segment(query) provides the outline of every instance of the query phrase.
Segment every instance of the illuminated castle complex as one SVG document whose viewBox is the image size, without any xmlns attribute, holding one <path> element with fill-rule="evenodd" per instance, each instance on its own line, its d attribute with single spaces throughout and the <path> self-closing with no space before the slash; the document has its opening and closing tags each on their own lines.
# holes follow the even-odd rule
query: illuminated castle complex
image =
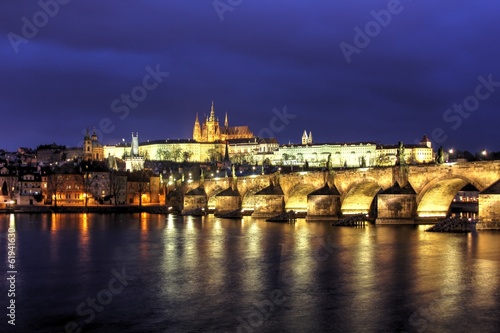
<svg viewBox="0 0 500 333">
<path fill-rule="evenodd" d="M 193 139 L 198 142 L 210 142 L 223 141 L 235 139 L 251 139 L 255 137 L 248 126 L 237 126 L 229 127 L 227 113 L 226 114 L 223 128 L 219 124 L 219 120 L 215 115 L 213 102 L 212 101 L 211 111 L 209 116 L 205 118 L 203 123 L 201 126 L 198 117 L 198 113 L 196 116 L 193 132 Z"/>
</svg>

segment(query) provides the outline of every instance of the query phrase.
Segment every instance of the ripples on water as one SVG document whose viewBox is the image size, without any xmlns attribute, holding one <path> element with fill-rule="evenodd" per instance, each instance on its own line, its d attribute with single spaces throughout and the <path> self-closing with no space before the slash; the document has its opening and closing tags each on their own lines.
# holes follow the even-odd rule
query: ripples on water
<svg viewBox="0 0 500 333">
<path fill-rule="evenodd" d="M 2 320 L 0 331 L 25 332 L 64 332 L 64 326 L 73 320 L 83 332 L 472 332 L 497 332 L 500 325 L 499 249 L 500 233 L 484 231 L 474 234 L 454 234 L 424 233 L 425 226 L 400 226 L 332 227 L 329 222 L 310 223 L 300 220 L 295 224 L 269 223 L 247 217 L 241 221 L 218 219 L 213 217 L 197 218 L 142 214 L 92 215 L 0 215 L 0 231 L 5 235 L 10 222 L 17 230 L 17 314 L 15 331 Z M 110 292 L 110 281 L 123 272 L 130 278 L 118 293 Z M 3 236 L 0 260 L 6 264 L 6 244 Z M 103 300 L 92 310 L 87 298 Z M 111 284 L 115 291 L 121 284 Z M 2 309 L 6 303 L 2 296 Z"/>
</svg>

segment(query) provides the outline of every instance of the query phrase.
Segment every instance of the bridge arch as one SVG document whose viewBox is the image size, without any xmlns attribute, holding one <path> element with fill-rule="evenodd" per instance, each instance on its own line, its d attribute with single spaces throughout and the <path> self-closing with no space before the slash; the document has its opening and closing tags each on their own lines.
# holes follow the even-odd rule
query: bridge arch
<svg viewBox="0 0 500 333">
<path fill-rule="evenodd" d="M 285 208 L 288 212 L 288 210 L 302 211 L 307 211 L 307 195 L 317 189 L 313 184 L 300 183 L 291 188 L 285 197 Z"/>
<path fill-rule="evenodd" d="M 225 190 L 225 189 L 220 186 L 221 185 L 216 185 L 211 189 L 210 193 L 207 193 L 208 201 L 208 209 L 211 210 L 215 209 L 216 203 L 216 195 L 220 193 Z"/>
<path fill-rule="evenodd" d="M 449 208 L 458 191 L 466 185 L 470 184 L 477 188 L 480 191 L 484 190 L 486 186 L 484 186 L 476 180 L 463 175 L 454 174 L 433 179 L 424 186 L 417 196 L 417 216 L 423 218 L 444 217 L 448 214 Z"/>
<path fill-rule="evenodd" d="M 377 194 L 382 188 L 376 180 L 372 179 L 368 179 L 351 185 L 346 192 L 342 195 L 343 199 L 341 205 L 341 211 L 343 215 L 364 214 L 369 214 L 371 210 L 374 200 Z"/>
</svg>

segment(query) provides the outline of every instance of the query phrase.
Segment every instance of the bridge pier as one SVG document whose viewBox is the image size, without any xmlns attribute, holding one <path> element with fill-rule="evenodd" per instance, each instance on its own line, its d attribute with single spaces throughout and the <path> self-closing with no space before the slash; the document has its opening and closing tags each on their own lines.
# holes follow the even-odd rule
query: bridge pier
<svg viewBox="0 0 500 333">
<path fill-rule="evenodd" d="M 408 183 L 402 188 L 397 181 L 393 186 L 381 192 L 377 196 L 377 215 L 376 224 L 414 224 L 416 209 L 416 193 L 409 183 Z"/>
<path fill-rule="evenodd" d="M 235 187 L 230 187 L 216 195 L 216 199 L 214 215 L 218 216 L 237 210 L 241 210 L 242 205 L 242 201 L 241 196 L 237 188 Z"/>
<path fill-rule="evenodd" d="M 279 184 L 275 186 L 272 182 L 269 186 L 260 191 L 255 194 L 255 208 L 252 217 L 261 218 L 265 218 L 274 216 L 282 213 L 285 211 L 285 207 L 284 192 Z"/>
<path fill-rule="evenodd" d="M 204 188 L 200 186 L 200 187 L 191 190 L 184 194 L 183 203 L 183 207 L 182 214 L 188 214 L 195 211 L 200 210 L 205 213 L 209 212 L 208 211 L 208 198 Z"/>
<path fill-rule="evenodd" d="M 479 195 L 478 201 L 479 201 L 478 207 L 479 211 L 478 214 L 480 219 L 476 226 L 476 229 L 500 229 L 500 180 L 499 180 L 483 191 Z"/>
<path fill-rule="evenodd" d="M 331 189 L 327 184 L 321 188 L 312 192 L 307 196 L 307 213 L 306 220 L 330 220 L 338 218 L 340 215 L 340 193 L 334 185 Z"/>
</svg>

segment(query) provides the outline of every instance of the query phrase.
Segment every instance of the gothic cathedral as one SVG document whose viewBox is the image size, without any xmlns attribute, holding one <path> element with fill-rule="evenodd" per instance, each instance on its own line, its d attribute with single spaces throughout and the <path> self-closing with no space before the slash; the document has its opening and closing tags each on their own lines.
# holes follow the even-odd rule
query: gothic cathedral
<svg viewBox="0 0 500 333">
<path fill-rule="evenodd" d="M 214 103 L 212 102 L 211 110 L 209 116 L 205 118 L 203 123 L 201 126 L 198 117 L 198 113 L 196 116 L 193 132 L 193 139 L 198 142 L 210 142 L 225 141 L 235 139 L 253 139 L 254 137 L 248 126 L 237 126 L 229 127 L 227 113 L 226 114 L 223 128 L 219 125 L 219 121 L 214 112 Z"/>
</svg>

